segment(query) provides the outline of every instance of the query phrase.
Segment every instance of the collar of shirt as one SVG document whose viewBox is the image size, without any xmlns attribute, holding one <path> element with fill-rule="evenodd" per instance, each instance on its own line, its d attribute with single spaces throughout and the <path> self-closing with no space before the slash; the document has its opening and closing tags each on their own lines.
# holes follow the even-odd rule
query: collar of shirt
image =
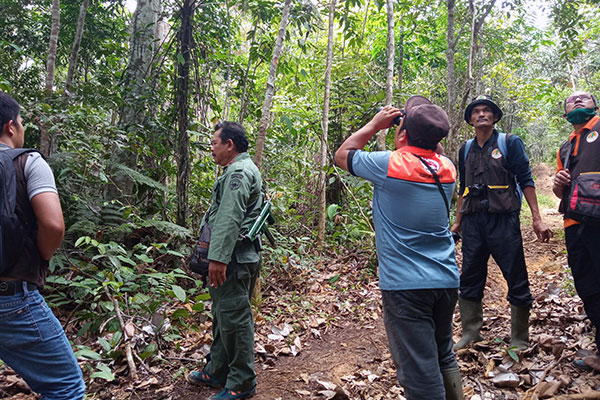
<svg viewBox="0 0 600 400">
<path fill-rule="evenodd" d="M 586 125 L 581 128 L 578 132 L 574 130 L 575 131 L 572 131 L 569 138 L 569 142 L 571 142 L 576 137 L 576 141 L 574 150 L 572 151 L 572 155 L 575 156 L 578 154 L 578 151 L 580 139 L 582 133 L 587 130 L 591 130 L 598 121 L 600 118 L 597 116 L 595 116 L 587 122 Z"/>
<path fill-rule="evenodd" d="M 420 156 L 425 156 L 430 157 L 436 154 L 434 150 L 424 149 L 419 147 L 407 145 L 407 146 L 402 147 L 396 151 L 412 153 L 416 154 Z"/>
<path fill-rule="evenodd" d="M 600 118 L 600 117 L 596 116 L 595 116 L 587 122 L 586 125 L 581 128 L 578 132 L 574 130 L 571 133 L 569 138 L 570 142 L 575 136 L 579 135 L 586 130 L 591 130 L 596 123 L 597 123 Z"/>
<path fill-rule="evenodd" d="M 226 169 L 230 166 L 234 164 L 236 162 L 249 158 L 249 154 L 246 152 L 242 152 L 244 153 L 239 153 L 228 165 L 223 168 Z"/>
<path fill-rule="evenodd" d="M 492 132 L 492 134 L 486 141 L 483 146 L 479 146 L 476 136 L 473 140 L 473 145 L 478 146 L 476 147 L 482 148 L 486 147 L 491 141 L 498 137 L 498 131 L 494 128 Z"/>
</svg>

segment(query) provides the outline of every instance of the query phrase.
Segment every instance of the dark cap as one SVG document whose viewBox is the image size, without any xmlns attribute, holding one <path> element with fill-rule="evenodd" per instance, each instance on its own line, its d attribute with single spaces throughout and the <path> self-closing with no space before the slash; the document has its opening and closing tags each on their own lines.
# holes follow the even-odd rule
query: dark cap
<svg viewBox="0 0 600 400">
<path fill-rule="evenodd" d="M 479 105 L 486 105 L 490 107 L 497 118 L 494 123 L 497 123 L 501 118 L 503 114 L 502 110 L 494 103 L 489 95 L 480 95 L 475 97 L 472 101 L 467 107 L 465 111 L 464 118 L 469 125 L 473 108 Z"/>
<path fill-rule="evenodd" d="M 405 120 L 405 127 L 408 137 L 414 142 L 426 148 L 433 147 L 441 140 L 448 135 L 450 127 L 448 117 L 445 111 L 438 106 L 431 104 L 422 104 L 410 108 L 407 112 Z"/>
<path fill-rule="evenodd" d="M 423 96 L 419 95 L 414 95 L 407 99 L 407 100 L 404 107 L 404 111 L 407 112 L 413 107 L 424 104 L 432 104 L 430 100 Z"/>
</svg>

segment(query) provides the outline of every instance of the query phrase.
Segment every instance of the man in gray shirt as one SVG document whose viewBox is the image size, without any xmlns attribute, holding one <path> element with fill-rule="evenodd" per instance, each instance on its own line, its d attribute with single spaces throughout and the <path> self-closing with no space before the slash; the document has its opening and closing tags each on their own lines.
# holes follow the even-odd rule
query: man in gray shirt
<svg viewBox="0 0 600 400">
<path fill-rule="evenodd" d="M 20 155 L 18 150 L 24 146 L 24 128 L 20 113 L 20 105 L 10 96 L 0 91 L 0 147 L 4 179 L 0 183 L 4 187 L 6 178 L 16 179 L 16 200 L 17 234 L 7 235 L 7 230 L 2 233 L 2 246 L 4 251 L 0 270 L 0 359 L 17 372 L 34 392 L 40 393 L 44 399 L 61 400 L 80 400 L 84 397 L 85 386 L 79 365 L 60 323 L 50 310 L 38 289 L 44 285 L 50 259 L 62 242 L 65 229 L 60 201 L 50 167 L 39 153 L 33 150 L 27 150 Z M 15 196 L 14 191 L 3 198 L 3 207 Z M 6 172 L 11 169 L 11 162 L 14 167 L 14 175 Z M 2 211 L 3 226 L 6 211 Z"/>
</svg>

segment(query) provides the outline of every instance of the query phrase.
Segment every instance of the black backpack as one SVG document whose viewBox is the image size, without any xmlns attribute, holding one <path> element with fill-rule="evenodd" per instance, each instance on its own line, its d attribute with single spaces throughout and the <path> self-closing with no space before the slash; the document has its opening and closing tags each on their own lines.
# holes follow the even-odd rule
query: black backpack
<svg viewBox="0 0 600 400">
<path fill-rule="evenodd" d="M 18 148 L 20 149 L 14 149 L 0 150 L 0 276 L 4 273 L 6 269 L 15 264 L 22 252 L 25 239 L 26 232 L 16 213 L 16 174 L 14 164 L 14 160 L 24 153 L 32 152 L 38 150 Z"/>
</svg>

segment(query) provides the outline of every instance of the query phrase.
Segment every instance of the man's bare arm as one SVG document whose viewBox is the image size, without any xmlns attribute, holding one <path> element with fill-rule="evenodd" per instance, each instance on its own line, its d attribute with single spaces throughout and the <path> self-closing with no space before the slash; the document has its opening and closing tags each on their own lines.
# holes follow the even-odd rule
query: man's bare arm
<svg viewBox="0 0 600 400">
<path fill-rule="evenodd" d="M 396 117 L 402 115 L 402 111 L 392 106 L 387 106 L 374 116 L 372 120 L 345 140 L 335 153 L 335 163 L 341 168 L 348 171 L 347 159 L 350 151 L 355 150 L 363 149 L 367 143 L 378 131 L 389 127 L 392 120 Z"/>
<path fill-rule="evenodd" d="M 65 233 L 65 228 L 61 205 L 58 195 L 53 192 L 45 192 L 37 195 L 32 198 L 31 202 L 34 213 L 38 221 L 38 229 L 37 244 L 41 255 L 44 260 L 49 260 L 61 244 Z"/>
</svg>

